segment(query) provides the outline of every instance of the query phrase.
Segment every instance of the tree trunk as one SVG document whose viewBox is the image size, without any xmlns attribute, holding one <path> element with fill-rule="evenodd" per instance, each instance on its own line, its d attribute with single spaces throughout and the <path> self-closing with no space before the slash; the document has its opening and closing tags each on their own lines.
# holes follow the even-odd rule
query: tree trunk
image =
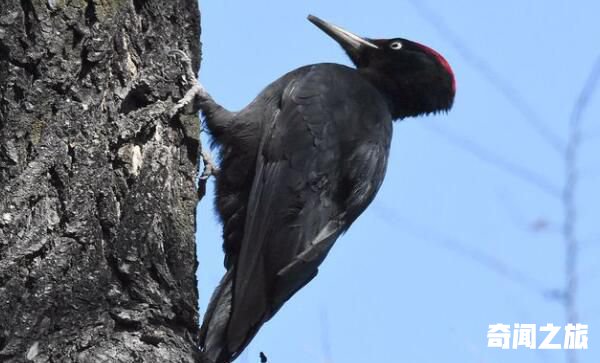
<svg viewBox="0 0 600 363">
<path fill-rule="evenodd" d="M 197 116 L 179 116 L 170 120 L 168 112 L 194 80 L 185 79 L 184 64 L 168 52 L 178 48 L 190 56 L 197 71 L 200 57 L 198 0 L 0 0 L 0 362 L 201 362 L 196 335 L 198 322 L 194 228 L 195 191 L 194 186 L 199 127 Z"/>
</svg>

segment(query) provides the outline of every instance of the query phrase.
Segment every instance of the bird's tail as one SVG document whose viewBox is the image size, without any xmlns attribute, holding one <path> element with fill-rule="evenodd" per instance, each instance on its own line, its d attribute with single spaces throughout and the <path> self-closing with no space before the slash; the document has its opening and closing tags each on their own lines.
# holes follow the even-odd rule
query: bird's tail
<svg viewBox="0 0 600 363">
<path fill-rule="evenodd" d="M 200 344 L 207 357 L 213 362 L 218 363 L 229 363 L 232 358 L 232 354 L 228 351 L 227 336 L 227 328 L 229 321 L 231 312 L 233 271 L 230 268 L 223 277 L 219 285 L 215 290 L 212 296 L 205 315 L 203 321 L 200 331 Z"/>
</svg>

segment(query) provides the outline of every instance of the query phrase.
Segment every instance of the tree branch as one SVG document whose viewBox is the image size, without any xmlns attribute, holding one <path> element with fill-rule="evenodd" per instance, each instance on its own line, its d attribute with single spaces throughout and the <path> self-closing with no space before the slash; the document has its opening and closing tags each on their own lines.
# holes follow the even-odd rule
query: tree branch
<svg viewBox="0 0 600 363">
<path fill-rule="evenodd" d="M 557 292 L 553 289 L 546 288 L 542 282 L 507 264 L 503 261 L 474 247 L 468 245 L 458 240 L 446 236 L 438 232 L 434 232 L 433 229 L 416 223 L 405 218 L 398 216 L 393 209 L 380 202 L 379 201 L 374 209 L 382 220 L 396 228 L 403 226 L 404 230 L 412 234 L 416 237 L 469 259 L 485 267 L 503 277 L 527 289 L 536 293 L 545 298 L 554 298 Z"/>
<path fill-rule="evenodd" d="M 429 123 L 427 127 L 453 144 L 468 152 L 482 161 L 514 176 L 515 177 L 532 185 L 554 198 L 560 198 L 561 193 L 559 188 L 547 180 L 543 177 L 528 169 L 512 162 L 500 156 L 467 138 L 451 132 L 450 130 L 434 123 Z"/>
<path fill-rule="evenodd" d="M 598 57 L 572 109 L 569 125 L 569 136 L 564 156 L 565 162 L 565 183 L 563 193 L 563 206 L 565 213 L 563 229 L 563 235 L 565 246 L 565 267 L 566 281 L 565 292 L 566 296 L 565 303 L 565 312 L 568 322 L 577 323 L 578 319 L 577 302 L 578 282 L 577 268 L 579 249 L 576 227 L 577 223 L 576 204 L 576 192 L 578 181 L 577 159 L 581 140 L 581 133 L 583 116 L 600 78 L 600 57 Z M 567 350 L 567 358 L 570 363 L 577 363 L 576 352 Z"/>
</svg>

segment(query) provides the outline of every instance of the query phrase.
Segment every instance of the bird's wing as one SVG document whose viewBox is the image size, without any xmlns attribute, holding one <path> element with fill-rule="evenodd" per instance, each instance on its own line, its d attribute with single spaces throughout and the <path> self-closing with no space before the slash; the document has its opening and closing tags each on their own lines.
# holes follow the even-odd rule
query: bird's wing
<svg viewBox="0 0 600 363">
<path fill-rule="evenodd" d="M 282 301 L 274 302 L 273 296 L 278 272 L 290 264 L 321 236 L 331 244 L 337 236 L 339 228 L 335 221 L 340 212 L 340 205 L 336 200 L 334 183 L 338 180 L 340 152 L 336 132 L 338 125 L 352 110 L 336 113 L 332 111 L 344 103 L 343 94 L 332 92 L 333 80 L 327 72 L 315 67 L 290 83 L 283 93 L 280 109 L 272 121 L 265 123 L 261 145 L 257 157 L 255 175 L 246 213 L 244 236 L 237 260 L 233 291 L 233 307 L 228 329 L 229 344 L 232 351 L 239 350 L 261 325 L 293 292 Z M 314 259 L 317 263 L 294 276 L 296 289 L 307 283 L 316 273 L 316 268 L 329 249 L 325 248 Z"/>
<path fill-rule="evenodd" d="M 345 208 L 346 213 L 345 217 L 348 227 L 364 210 L 372 201 L 383 182 L 387 166 L 392 133 L 391 124 L 391 119 L 385 120 L 378 125 L 380 129 L 377 137 L 365 140 L 354 148 L 348 157 L 344 160 L 345 182 L 349 188 L 348 193 L 345 199 Z"/>
<path fill-rule="evenodd" d="M 371 202 L 382 184 L 386 170 L 391 136 L 391 120 L 386 124 L 384 116 L 378 126 L 383 128 L 376 138 L 367 138 L 355 144 L 342 160 L 343 165 L 341 179 L 341 183 L 344 187 L 343 197 L 340 203 L 343 211 L 334 218 L 330 219 L 319 231 L 317 235 L 306 245 L 304 250 L 293 258 L 287 266 L 277 272 L 277 277 L 272 299 L 277 304 L 282 304 L 311 278 L 339 235 L 346 230 Z"/>
<path fill-rule="evenodd" d="M 237 259 L 232 292 L 232 313 L 227 332 L 230 351 L 235 352 L 243 348 L 263 323 L 267 320 L 298 290 L 315 276 L 321 263 L 338 237 L 364 209 L 372 199 L 383 179 L 391 134 L 391 120 L 387 107 L 372 86 L 344 68 L 313 66 L 290 82 L 285 89 L 281 98 L 279 110 L 270 121 L 263 125 L 261 145 L 257 154 L 255 174 L 246 212 L 244 235 Z M 343 87 L 345 77 L 352 77 L 351 87 Z"/>
</svg>

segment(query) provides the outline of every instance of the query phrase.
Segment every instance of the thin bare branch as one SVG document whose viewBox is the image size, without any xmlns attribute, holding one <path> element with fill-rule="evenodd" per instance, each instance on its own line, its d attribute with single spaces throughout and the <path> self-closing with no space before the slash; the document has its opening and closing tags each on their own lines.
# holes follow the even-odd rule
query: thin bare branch
<svg viewBox="0 0 600 363">
<path fill-rule="evenodd" d="M 555 290 L 546 288 L 542 282 L 511 266 L 492 255 L 486 253 L 481 250 L 454 239 L 448 237 L 438 232 L 434 232 L 433 229 L 416 223 L 398 215 L 393 208 L 389 207 L 382 202 L 377 202 L 373 210 L 376 211 L 382 220 L 396 228 L 399 226 L 409 233 L 418 238 L 448 250 L 461 256 L 469 259 L 481 265 L 528 290 L 536 293 L 545 298 L 556 298 L 557 294 Z"/>
<path fill-rule="evenodd" d="M 509 193 L 505 190 L 502 190 L 497 193 L 496 199 L 498 204 L 502 206 L 508 216 L 515 227 L 521 230 L 536 233 L 560 233 L 563 231 L 556 222 L 542 216 L 538 216 L 537 218 L 532 218 L 526 215 L 519 205 L 515 202 L 515 196 L 513 193 Z"/>
<path fill-rule="evenodd" d="M 500 156 L 469 139 L 463 136 L 456 134 L 436 123 L 427 123 L 426 127 L 440 135 L 450 142 L 473 155 L 484 162 L 494 166 L 499 169 L 512 175 L 538 188 L 547 194 L 555 198 L 560 198 L 561 192 L 559 188 L 543 177 L 528 169 L 512 162 Z"/>
<path fill-rule="evenodd" d="M 436 29 L 438 33 L 452 45 L 468 64 L 478 71 L 481 75 L 505 97 L 516 110 L 520 112 L 524 119 L 539 135 L 544 140 L 556 151 L 561 155 L 564 151 L 564 142 L 552 130 L 548 128 L 543 120 L 535 110 L 525 99 L 521 92 L 502 76 L 484 59 L 471 50 L 458 34 L 451 29 L 445 21 L 442 16 L 429 7 L 421 0 L 408 0 L 425 20 L 426 20 Z"/>
<path fill-rule="evenodd" d="M 576 192 L 578 181 L 577 159 L 580 145 L 583 116 L 600 78 L 600 57 L 598 57 L 573 107 L 569 123 L 569 136 L 565 153 L 565 183 L 563 193 L 563 206 L 565 213 L 563 229 L 563 235 L 565 246 L 565 265 L 566 283 L 565 290 L 566 294 L 565 305 L 565 311 L 568 322 L 576 323 L 578 319 L 577 302 L 578 283 L 577 266 L 579 254 L 579 248 L 576 229 L 577 218 L 576 209 Z M 577 363 L 577 357 L 575 352 L 567 351 L 567 358 L 570 363 Z"/>
<path fill-rule="evenodd" d="M 592 97 L 597 89 L 600 78 L 600 56 L 598 56 L 593 66 L 579 95 L 574 104 L 571 115 L 571 124 L 578 124 L 580 123 Z"/>
</svg>

